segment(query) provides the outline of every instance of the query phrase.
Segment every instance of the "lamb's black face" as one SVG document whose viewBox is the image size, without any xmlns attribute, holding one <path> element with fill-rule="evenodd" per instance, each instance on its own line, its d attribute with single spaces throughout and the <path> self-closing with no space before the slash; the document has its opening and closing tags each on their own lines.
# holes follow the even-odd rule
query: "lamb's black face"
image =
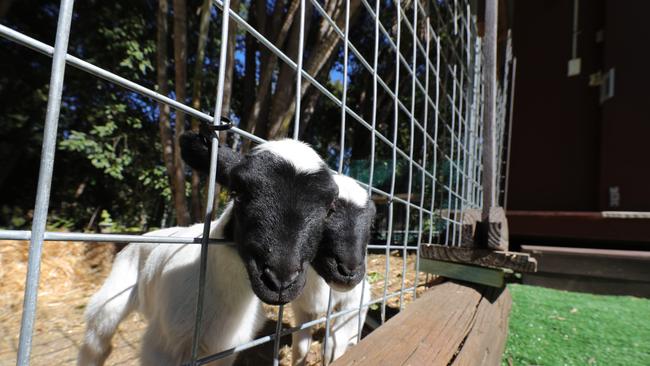
<svg viewBox="0 0 650 366">
<path fill-rule="evenodd" d="M 300 295 L 305 284 L 306 264 L 313 260 L 322 237 L 324 222 L 332 203 L 338 194 L 338 187 L 320 157 L 309 146 L 290 140 L 282 140 L 259 145 L 251 154 L 243 157 L 228 148 L 220 147 L 218 152 L 217 181 L 230 189 L 234 202 L 229 228 L 248 273 L 254 293 L 263 301 L 270 304 L 283 304 L 291 301 Z M 181 153 L 185 162 L 197 170 L 205 173 L 209 170 L 210 148 L 201 136 L 195 133 L 187 132 L 180 136 Z"/>
<path fill-rule="evenodd" d="M 263 151 L 247 157 L 230 171 L 229 181 L 234 203 L 232 228 L 234 238 L 249 275 L 253 290 L 262 301 L 271 304 L 283 304 L 291 301 L 301 294 L 306 280 L 306 265 L 314 259 L 323 233 L 323 227 L 327 213 L 339 190 L 323 164 L 320 169 L 308 172 L 298 172 L 290 162 L 268 151 Z"/>
<path fill-rule="evenodd" d="M 369 241 L 372 222 L 375 214 L 375 207 L 372 201 L 368 200 L 365 207 L 360 207 L 351 202 L 341 199 L 336 199 L 335 208 L 326 220 L 322 241 L 316 258 L 312 265 L 317 272 L 330 286 L 339 291 L 349 291 L 361 282 L 365 275 L 365 262 L 366 248 Z"/>
</svg>

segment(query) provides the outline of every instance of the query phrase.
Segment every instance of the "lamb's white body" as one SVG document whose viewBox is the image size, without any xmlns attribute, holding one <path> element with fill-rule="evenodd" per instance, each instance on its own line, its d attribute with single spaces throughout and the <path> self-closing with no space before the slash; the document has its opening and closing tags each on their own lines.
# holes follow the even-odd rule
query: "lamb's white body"
<svg viewBox="0 0 650 366">
<path fill-rule="evenodd" d="M 307 280 L 303 293 L 295 300 L 291 304 L 297 324 L 301 324 L 313 320 L 326 313 L 329 299 L 330 286 L 315 272 L 313 268 L 308 267 Z M 356 344 L 359 325 L 358 321 L 359 311 L 352 312 L 333 318 L 330 323 L 330 334 L 325 352 L 328 363 L 340 357 L 346 350 L 348 346 Z M 332 289 L 332 312 L 336 312 L 360 308 L 362 294 L 364 304 L 370 300 L 370 284 L 365 280 L 349 291 L 343 292 Z M 311 343 L 312 338 L 310 329 L 304 329 L 292 334 L 292 359 L 294 365 L 304 365 Z M 362 307 L 361 324 L 365 322 L 368 307 Z"/>
<path fill-rule="evenodd" d="M 109 354 L 111 339 L 121 321 L 132 311 L 137 310 L 147 319 L 148 325 L 142 342 L 141 365 L 178 365 L 189 360 L 194 327 L 197 292 L 199 280 L 200 245 L 154 244 L 130 244 L 117 255 L 111 272 L 101 289 L 92 297 L 86 310 L 87 328 L 84 342 L 78 358 L 78 365 L 102 365 Z M 252 291 L 243 262 L 234 248 L 221 245 L 210 245 L 208 251 L 208 262 L 199 353 L 205 355 L 228 349 L 252 339 L 263 320 L 260 301 Z M 178 227 L 159 230 L 146 234 L 152 236 L 195 237 L 202 235 L 203 223 L 188 227 Z M 223 238 L 224 225 L 230 220 L 232 206 L 230 204 L 220 218 L 211 225 L 210 238 Z M 218 365 L 230 365 L 235 360 L 233 355 L 216 363 Z"/>
</svg>

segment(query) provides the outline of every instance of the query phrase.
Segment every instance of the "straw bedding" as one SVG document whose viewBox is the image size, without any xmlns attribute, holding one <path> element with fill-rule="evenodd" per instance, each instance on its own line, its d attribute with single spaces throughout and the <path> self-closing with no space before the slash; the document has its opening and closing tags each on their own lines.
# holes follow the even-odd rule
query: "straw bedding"
<svg viewBox="0 0 650 366">
<path fill-rule="evenodd" d="M 76 242 L 45 242 L 43 249 L 38 297 L 37 321 L 34 332 L 32 355 L 32 365 L 62 365 L 75 363 L 77 350 L 84 335 L 83 311 L 89 298 L 101 285 L 109 272 L 116 250 L 114 245 L 103 243 L 95 244 Z M 28 251 L 28 241 L 0 241 L 0 366 L 14 365 L 18 343 Z M 122 324 L 113 341 L 114 349 L 106 365 L 130 365 L 137 364 L 139 341 L 145 326 L 144 320 L 138 314 L 134 314 Z M 383 295 L 385 263 L 385 255 L 370 255 L 368 270 L 372 284 L 373 299 Z M 244 353 L 238 360 L 237 365 L 255 365 L 271 363 L 272 342 Z M 390 267 L 388 293 L 398 291 L 401 285 L 402 258 L 395 252 L 390 255 Z M 265 312 L 269 320 L 261 333 L 270 334 L 275 330 L 277 307 L 265 306 Z M 291 365 L 290 338 L 282 338 L 281 365 Z M 406 288 L 413 285 L 415 256 L 407 256 Z M 308 360 L 311 366 L 319 363 L 320 341 L 314 341 Z M 293 315 L 288 307 L 283 318 L 284 328 L 293 325 Z M 399 307 L 399 295 L 388 300 L 388 306 L 392 309 Z M 317 338 L 324 333 L 322 326 L 315 330 Z M 411 302 L 412 292 L 405 294 L 405 302 Z M 425 277 L 421 273 L 419 283 L 423 285 Z"/>
</svg>

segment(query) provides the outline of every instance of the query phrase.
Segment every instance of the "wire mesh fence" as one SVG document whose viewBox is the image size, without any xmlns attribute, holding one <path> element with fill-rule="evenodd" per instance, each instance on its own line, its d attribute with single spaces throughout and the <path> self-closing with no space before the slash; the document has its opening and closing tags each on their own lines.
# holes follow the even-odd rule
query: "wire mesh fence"
<svg viewBox="0 0 650 366">
<path fill-rule="evenodd" d="M 287 328 L 283 326 L 284 306 L 277 307 L 277 326 L 274 332 L 213 355 L 199 355 L 196 340 L 200 331 L 205 278 L 207 245 L 220 243 L 210 241 L 208 219 L 201 238 L 178 238 L 130 235 L 46 232 L 46 226 L 59 114 L 66 64 L 205 122 L 218 126 L 222 115 L 226 67 L 219 67 L 217 90 L 212 115 L 67 53 L 74 0 L 62 0 L 54 47 L 0 24 L 1 37 L 53 58 L 42 157 L 32 231 L 0 230 L 0 239 L 30 240 L 29 261 L 17 364 L 29 365 L 43 240 L 101 242 L 202 244 L 201 278 L 198 288 L 198 304 L 191 364 L 205 364 L 266 343 L 274 343 L 272 360 L 278 365 L 280 338 L 302 329 L 325 325 L 324 343 L 328 342 L 331 320 L 358 311 L 358 339 L 361 335 L 361 308 L 377 307 L 377 323 L 386 322 L 392 305 L 399 309 L 417 296 L 417 289 L 423 286 L 419 270 L 419 243 L 434 243 L 456 246 L 462 241 L 461 217 L 464 210 L 481 208 L 482 198 L 482 140 L 484 84 L 482 74 L 482 39 L 478 36 L 476 10 L 466 1 L 386 1 L 349 0 L 339 1 L 297 0 L 289 3 L 298 14 L 290 25 L 298 29 L 296 40 L 272 39 L 249 21 L 251 2 L 242 2 L 238 8 L 232 8 L 229 0 L 213 0 L 213 6 L 220 14 L 220 65 L 226 65 L 230 33 L 252 37 L 265 57 L 277 59 L 266 79 L 261 70 L 256 84 L 267 83 L 272 91 L 287 91 L 288 102 L 283 123 L 287 135 L 310 142 L 325 158 L 334 172 L 351 176 L 367 189 L 378 209 L 368 252 L 383 258 L 383 273 L 376 271 L 368 274 L 372 298 L 351 309 L 333 309 L 331 301 L 323 317 Z M 502 161 L 508 110 L 511 51 L 508 43 L 497 99 L 497 161 Z M 236 149 L 246 149 L 248 142 L 259 143 L 265 140 L 236 110 L 226 112 L 235 122 L 226 140 Z M 220 141 L 216 136 L 212 141 L 212 156 L 206 201 L 206 218 L 211 218 L 215 196 L 216 152 Z M 331 37 L 332 56 L 320 61 L 308 27 L 321 27 L 320 37 Z M 312 112 L 326 109 L 339 111 L 325 117 L 336 121 L 327 123 Z M 281 73 L 293 74 L 289 88 L 281 83 Z M 499 163 L 497 176 L 502 175 Z"/>
</svg>

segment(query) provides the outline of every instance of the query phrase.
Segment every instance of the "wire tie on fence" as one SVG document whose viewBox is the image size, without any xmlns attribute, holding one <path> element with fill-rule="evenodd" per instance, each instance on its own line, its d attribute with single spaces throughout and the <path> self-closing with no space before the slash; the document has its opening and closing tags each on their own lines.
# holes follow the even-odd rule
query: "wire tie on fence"
<svg viewBox="0 0 650 366">
<path fill-rule="evenodd" d="M 217 137 L 216 131 L 226 131 L 232 128 L 233 125 L 231 120 L 225 116 L 221 116 L 219 124 L 213 124 L 207 121 L 203 120 L 201 121 L 200 130 L 199 129 L 200 134 L 203 138 L 207 145 L 212 139 Z"/>
</svg>

